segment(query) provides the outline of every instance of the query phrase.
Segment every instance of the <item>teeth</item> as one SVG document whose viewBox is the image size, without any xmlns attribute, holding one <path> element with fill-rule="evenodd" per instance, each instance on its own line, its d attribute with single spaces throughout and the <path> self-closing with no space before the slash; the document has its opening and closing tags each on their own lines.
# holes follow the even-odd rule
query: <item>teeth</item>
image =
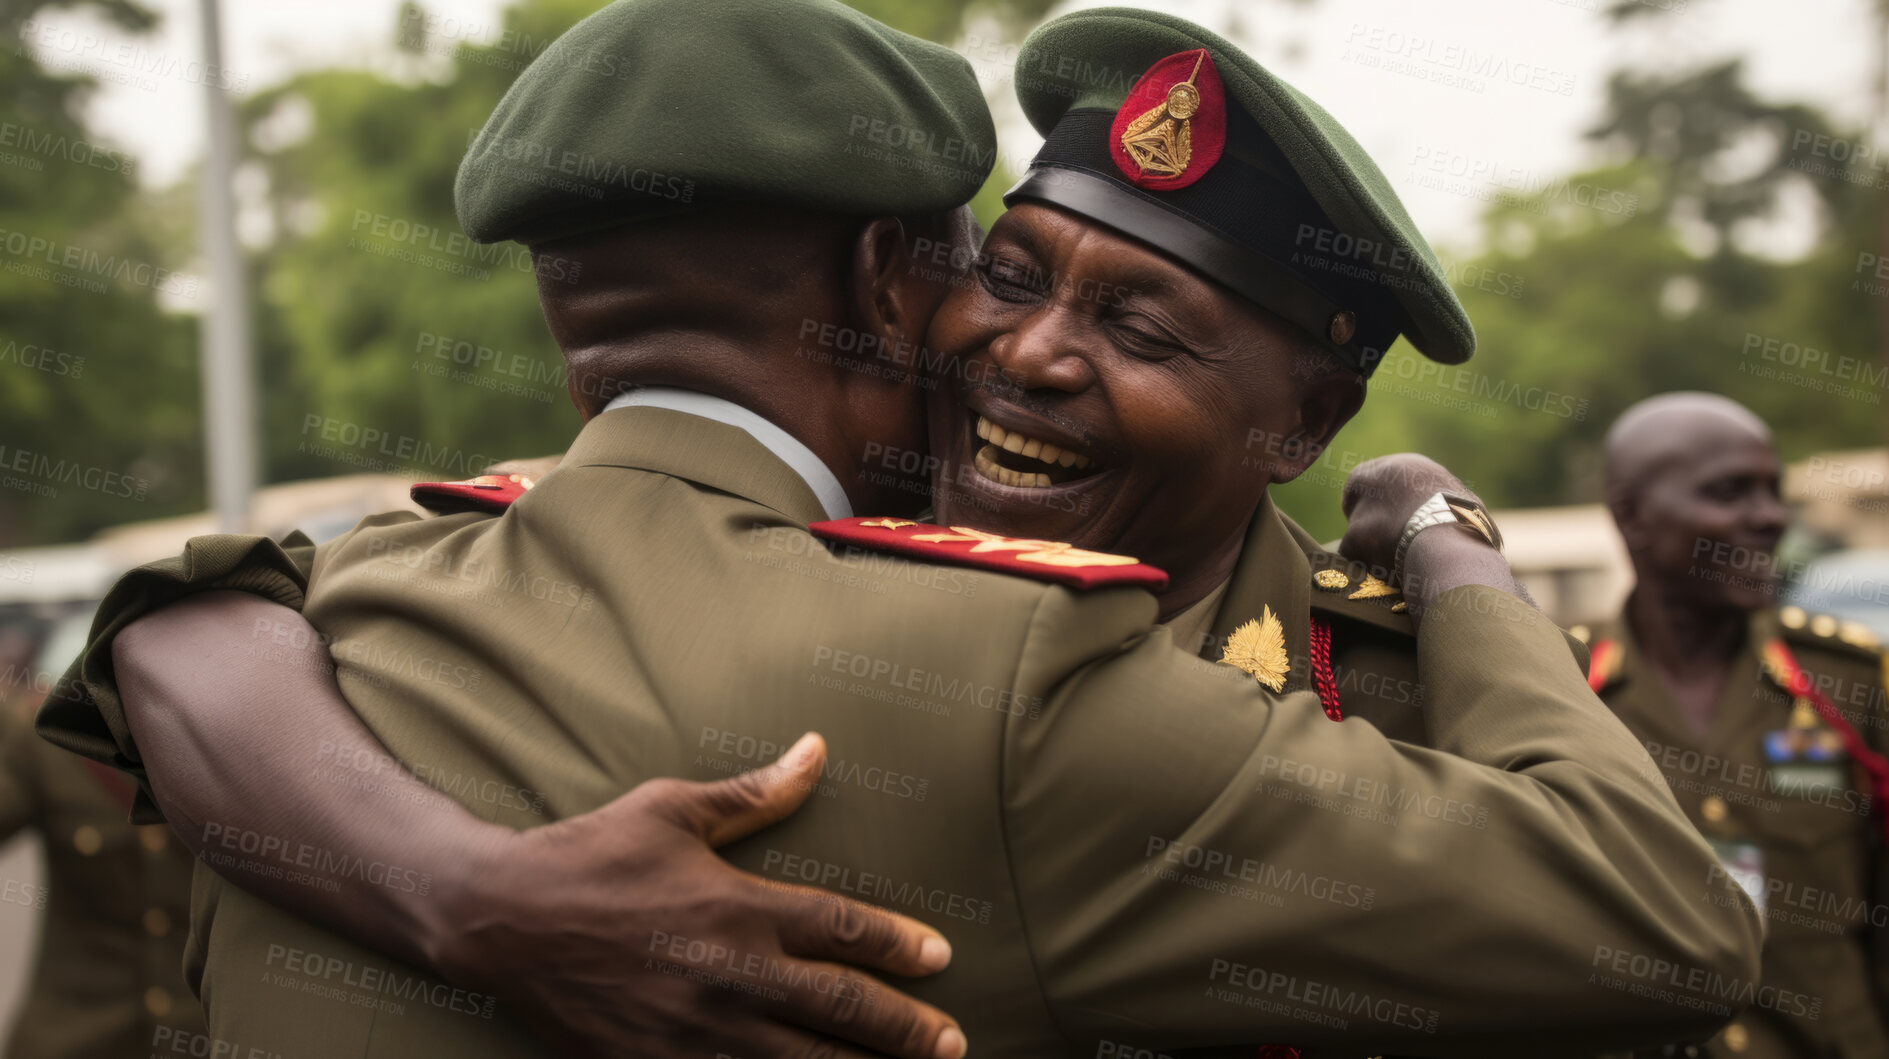
<svg viewBox="0 0 1889 1059">
<path fill-rule="evenodd" d="M 987 478 L 1009 486 L 1027 488 L 1036 488 L 1047 487 L 1053 483 L 1047 474 L 1018 472 L 997 464 L 993 455 L 995 448 L 988 445 L 979 449 L 974 458 L 974 463 L 977 470 Z"/>
<path fill-rule="evenodd" d="M 1039 460 L 1046 464 L 1085 469 L 1091 465 L 1090 458 L 1062 449 L 1058 446 L 1004 428 L 979 415 L 976 424 L 976 435 L 990 445 L 978 452 L 977 465 L 982 470 L 987 459 L 990 466 L 986 476 L 1006 484 L 1026 486 L 1041 486 L 1051 484 L 1046 474 L 1012 471 L 995 463 L 993 453 L 998 449 Z"/>
</svg>

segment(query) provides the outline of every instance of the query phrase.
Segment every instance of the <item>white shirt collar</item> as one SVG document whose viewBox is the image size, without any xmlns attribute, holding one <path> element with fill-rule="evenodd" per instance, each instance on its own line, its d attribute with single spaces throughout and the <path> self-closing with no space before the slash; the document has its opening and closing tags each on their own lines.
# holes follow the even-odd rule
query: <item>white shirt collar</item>
<svg viewBox="0 0 1889 1059">
<path fill-rule="evenodd" d="M 797 473 L 815 495 L 830 520 L 849 518 L 854 514 L 849 500 L 840 482 L 827 465 L 809 448 L 775 424 L 747 408 L 726 399 L 672 386 L 645 386 L 622 392 L 607 403 L 605 411 L 628 407 L 655 407 L 697 416 L 742 429 Z"/>
</svg>

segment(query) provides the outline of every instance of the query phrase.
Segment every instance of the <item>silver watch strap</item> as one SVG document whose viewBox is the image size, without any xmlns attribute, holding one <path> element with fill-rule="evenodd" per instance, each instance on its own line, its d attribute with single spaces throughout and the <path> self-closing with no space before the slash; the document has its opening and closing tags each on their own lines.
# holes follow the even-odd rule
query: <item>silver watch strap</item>
<svg viewBox="0 0 1889 1059">
<path fill-rule="evenodd" d="M 1408 520 L 1395 550 L 1391 578 L 1392 584 L 1401 584 L 1406 555 L 1411 543 L 1420 532 L 1431 527 L 1447 524 L 1457 524 L 1459 520 L 1450 508 L 1448 499 L 1443 491 L 1438 491 L 1417 508 Z"/>
</svg>

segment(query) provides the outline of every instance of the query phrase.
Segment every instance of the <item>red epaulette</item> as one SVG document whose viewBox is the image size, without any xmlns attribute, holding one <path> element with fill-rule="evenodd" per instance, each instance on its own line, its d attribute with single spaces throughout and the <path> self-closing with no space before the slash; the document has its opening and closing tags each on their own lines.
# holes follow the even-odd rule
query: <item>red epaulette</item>
<svg viewBox="0 0 1889 1059">
<path fill-rule="evenodd" d="M 1619 645 L 1611 638 L 1603 638 L 1592 646 L 1589 657 L 1589 667 L 1587 677 L 1590 689 L 1597 693 L 1603 689 L 1614 673 L 1619 656 Z"/>
<path fill-rule="evenodd" d="M 1166 572 L 1127 556 L 1079 549 L 1065 542 L 1007 537 L 961 526 L 947 527 L 896 518 L 851 518 L 810 524 L 809 530 L 819 538 L 930 562 L 973 567 L 1086 589 L 1125 585 L 1157 590 L 1168 585 Z"/>
<path fill-rule="evenodd" d="M 473 511 L 501 513 L 535 484 L 529 477 L 514 475 L 483 475 L 462 481 L 417 483 L 410 488 L 410 497 L 423 507 L 438 514 L 453 514 Z"/>
</svg>

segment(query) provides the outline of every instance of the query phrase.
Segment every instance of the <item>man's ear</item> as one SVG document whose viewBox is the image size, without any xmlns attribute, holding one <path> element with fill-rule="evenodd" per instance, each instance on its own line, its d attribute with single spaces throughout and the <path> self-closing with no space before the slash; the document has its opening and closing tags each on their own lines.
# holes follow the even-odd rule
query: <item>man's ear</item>
<svg viewBox="0 0 1889 1059">
<path fill-rule="evenodd" d="M 1338 432 L 1361 409 L 1367 390 L 1364 377 L 1348 370 L 1332 370 L 1302 384 L 1299 396 L 1299 427 L 1287 440 L 1272 463 L 1272 484 L 1284 484 L 1295 479 L 1314 463 L 1330 445 Z"/>
<path fill-rule="evenodd" d="M 914 264 L 905 224 L 896 217 L 879 217 L 866 224 L 857 235 L 853 252 L 854 310 L 861 330 L 896 347 L 899 343 L 920 344 L 936 304 L 922 305 L 911 280 Z"/>
</svg>

